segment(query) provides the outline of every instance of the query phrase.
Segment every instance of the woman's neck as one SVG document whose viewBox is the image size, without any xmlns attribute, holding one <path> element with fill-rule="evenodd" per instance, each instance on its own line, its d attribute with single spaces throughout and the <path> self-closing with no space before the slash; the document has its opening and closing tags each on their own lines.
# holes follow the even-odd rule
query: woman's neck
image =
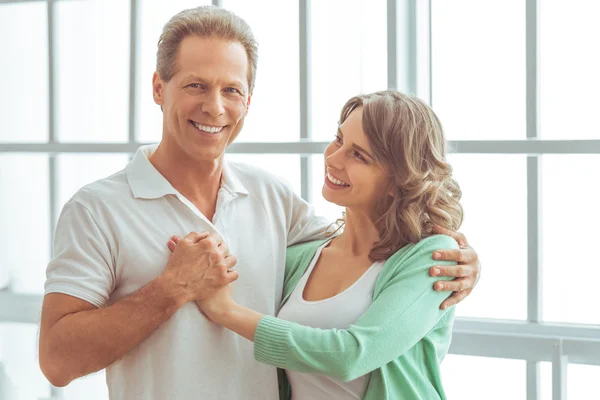
<svg viewBox="0 0 600 400">
<path fill-rule="evenodd" d="M 364 256 L 369 254 L 374 244 L 379 238 L 379 234 L 371 218 L 366 214 L 346 209 L 346 215 L 344 229 L 342 233 L 335 239 L 335 247 L 341 250 L 346 254 L 357 256 Z"/>
</svg>

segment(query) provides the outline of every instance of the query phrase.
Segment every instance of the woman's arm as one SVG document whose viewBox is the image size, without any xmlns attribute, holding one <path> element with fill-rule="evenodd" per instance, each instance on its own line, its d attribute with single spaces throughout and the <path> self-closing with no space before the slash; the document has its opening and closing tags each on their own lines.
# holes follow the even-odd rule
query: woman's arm
<svg viewBox="0 0 600 400">
<path fill-rule="evenodd" d="M 425 240 L 417 245 L 408 256 L 404 255 L 389 261 L 384 269 L 391 268 L 395 269 L 393 277 L 387 280 L 372 304 L 356 323 L 345 329 L 321 329 L 308 327 L 258 313 L 234 303 L 229 294 L 224 291 L 200 305 L 210 319 L 255 342 L 255 356 L 257 360 L 282 368 L 305 372 L 323 374 L 348 381 L 368 373 L 400 356 L 427 335 L 447 312 L 438 308 L 446 294 L 432 290 L 432 283 L 438 278 L 429 277 L 428 270 L 435 262 L 431 257 L 431 252 L 440 246 L 458 248 L 457 243 L 445 236 L 437 236 Z"/>
</svg>

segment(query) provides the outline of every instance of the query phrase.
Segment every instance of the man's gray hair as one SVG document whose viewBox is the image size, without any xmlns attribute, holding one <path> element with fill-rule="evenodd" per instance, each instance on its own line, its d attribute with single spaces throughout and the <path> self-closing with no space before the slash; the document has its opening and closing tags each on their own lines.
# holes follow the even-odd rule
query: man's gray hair
<svg viewBox="0 0 600 400">
<path fill-rule="evenodd" d="M 249 92 L 253 91 L 255 82 L 258 56 L 258 45 L 251 29 L 247 22 L 232 12 L 215 6 L 201 6 L 196 8 L 183 10 L 171 18 L 164 27 L 158 43 L 157 60 L 156 70 L 162 80 L 169 81 L 177 71 L 177 57 L 180 44 L 186 36 L 195 36 L 203 38 L 215 38 L 238 42 L 245 48 L 249 63 L 248 78 Z"/>
</svg>

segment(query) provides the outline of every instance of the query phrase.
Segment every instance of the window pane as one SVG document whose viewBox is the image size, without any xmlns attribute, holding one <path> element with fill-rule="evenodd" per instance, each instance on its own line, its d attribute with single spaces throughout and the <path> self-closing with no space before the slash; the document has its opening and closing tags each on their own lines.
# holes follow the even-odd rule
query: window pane
<svg viewBox="0 0 600 400">
<path fill-rule="evenodd" d="M 46 399 L 50 397 L 50 385 L 42 373 L 38 365 L 37 344 L 38 326 L 33 324 L 0 323 L 0 399 L 17 400 Z"/>
<path fill-rule="evenodd" d="M 0 4 L 0 47 L 2 51 L 2 62 L 0 62 L 0 107 L 2 114 L 0 121 L 0 142 L 39 142 L 48 140 L 48 57 L 47 34 L 47 9 L 46 2 L 29 2 L 14 4 Z"/>
<path fill-rule="evenodd" d="M 128 138 L 129 96 L 129 29 L 130 25 L 129 2 L 118 0 L 88 0 L 86 1 L 64 1 L 56 2 L 56 63 L 57 83 L 56 87 L 57 111 L 57 136 L 61 141 L 76 142 L 125 142 Z"/>
<path fill-rule="evenodd" d="M 311 202 L 315 207 L 318 214 L 324 216 L 333 223 L 339 218 L 341 218 L 344 208 L 328 201 L 323 198 L 322 192 L 325 176 L 324 155 L 314 155 L 311 157 L 312 169 L 311 193 L 312 195 Z"/>
<path fill-rule="evenodd" d="M 50 258 L 50 232 L 48 168 L 48 157 L 44 155 L 0 155 L 0 221 L 0 242 L 2 246 L 0 253 L 0 270 L 4 270 L 6 275 L 11 275 L 11 289 L 16 292 L 33 293 L 43 293 L 43 287 L 45 280 L 45 268 Z"/>
<path fill-rule="evenodd" d="M 330 1 L 312 1 L 311 6 L 311 43 L 312 53 L 311 57 L 312 125 L 312 140 L 330 140 L 335 134 L 341 109 L 347 100 L 355 95 L 387 89 L 387 40 L 386 21 L 387 15 L 386 0 L 332 0 Z"/>
<path fill-rule="evenodd" d="M 591 398 L 590 395 L 597 392 L 597 382 L 600 375 L 600 366 L 573 364 L 568 364 L 567 371 L 567 399 L 572 400 L 587 400 Z M 541 399 L 552 399 L 552 364 L 549 362 L 541 362 Z"/>
<path fill-rule="evenodd" d="M 57 157 L 58 185 L 57 191 L 58 195 L 57 206 L 60 208 L 56 211 L 59 213 L 65 203 L 82 187 L 97 180 L 107 177 L 124 168 L 129 160 L 128 154 L 62 154 Z"/>
<path fill-rule="evenodd" d="M 526 165 L 525 157 L 520 155 L 465 155 L 451 154 L 448 158 L 454 169 L 455 177 L 463 191 L 462 204 L 464 208 L 464 222 L 460 229 L 466 236 L 469 242 L 479 254 L 484 270 L 484 276 L 469 299 L 457 306 L 457 316 L 510 319 L 526 319 L 527 266 Z"/>
<path fill-rule="evenodd" d="M 600 52 L 591 50 L 598 47 L 598 37 L 600 37 L 600 26 L 597 22 L 600 14 L 600 2 L 587 0 L 574 0 L 569 2 L 568 7 L 560 1 L 548 1 L 540 2 L 540 54 L 541 60 L 540 83 L 541 136 L 546 139 L 596 139 L 600 137 L 596 114 L 600 106 L 600 98 L 596 95 L 600 90 Z"/>
<path fill-rule="evenodd" d="M 543 177 L 542 181 L 543 267 L 543 320 L 552 321 L 595 324 L 600 324 L 600 315 L 597 311 L 596 300 L 596 285 L 600 278 L 600 262 L 589 252 L 598 247 L 596 228 L 600 223 L 600 216 L 594 209 L 600 194 L 600 187 L 589 179 L 600 169 L 600 155 L 544 155 L 542 159 Z"/>
<path fill-rule="evenodd" d="M 465 356 L 449 354 L 442 363 L 442 379 L 446 394 L 448 399 L 475 400 L 480 400 L 484 398 L 488 400 L 526 400 L 526 361 L 495 358 Z"/>
<path fill-rule="evenodd" d="M 449 139 L 522 139 L 526 138 L 525 101 L 525 3 L 521 0 L 512 0 L 491 2 L 475 0 L 432 0 L 432 103 L 446 130 Z"/>
<path fill-rule="evenodd" d="M 211 0 L 174 0 L 166 1 L 138 0 L 138 31 L 136 53 L 137 51 L 136 96 L 136 140 L 143 143 L 160 141 L 162 133 L 162 114 L 159 106 L 154 103 L 152 93 L 152 77 L 156 67 L 156 60 L 157 44 L 163 28 L 170 18 L 182 10 L 210 4 Z"/>
<path fill-rule="evenodd" d="M 271 1 L 223 0 L 222 5 L 246 20 L 252 29 L 259 44 L 259 62 L 254 93 L 242 133 L 237 140 L 245 142 L 280 142 L 297 141 L 299 137 L 299 40 L 298 1 Z M 266 17 L 268 15 L 277 17 Z"/>
<path fill-rule="evenodd" d="M 227 160 L 249 164 L 266 170 L 282 178 L 289 183 L 294 191 L 299 195 L 301 190 L 300 167 L 300 156 L 291 154 L 235 154 L 227 154 Z"/>
</svg>

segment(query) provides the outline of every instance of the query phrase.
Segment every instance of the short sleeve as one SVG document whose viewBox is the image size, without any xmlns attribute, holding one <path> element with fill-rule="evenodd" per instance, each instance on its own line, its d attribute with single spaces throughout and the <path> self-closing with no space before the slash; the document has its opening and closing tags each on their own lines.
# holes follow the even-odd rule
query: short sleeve
<svg viewBox="0 0 600 400">
<path fill-rule="evenodd" d="M 77 297 L 98 307 L 105 306 L 115 286 L 115 270 L 109 242 L 96 221 L 85 207 L 75 200 L 71 200 L 64 206 L 57 224 L 54 241 L 54 256 L 46 270 L 45 294 L 52 293 L 61 293 Z"/>
</svg>

